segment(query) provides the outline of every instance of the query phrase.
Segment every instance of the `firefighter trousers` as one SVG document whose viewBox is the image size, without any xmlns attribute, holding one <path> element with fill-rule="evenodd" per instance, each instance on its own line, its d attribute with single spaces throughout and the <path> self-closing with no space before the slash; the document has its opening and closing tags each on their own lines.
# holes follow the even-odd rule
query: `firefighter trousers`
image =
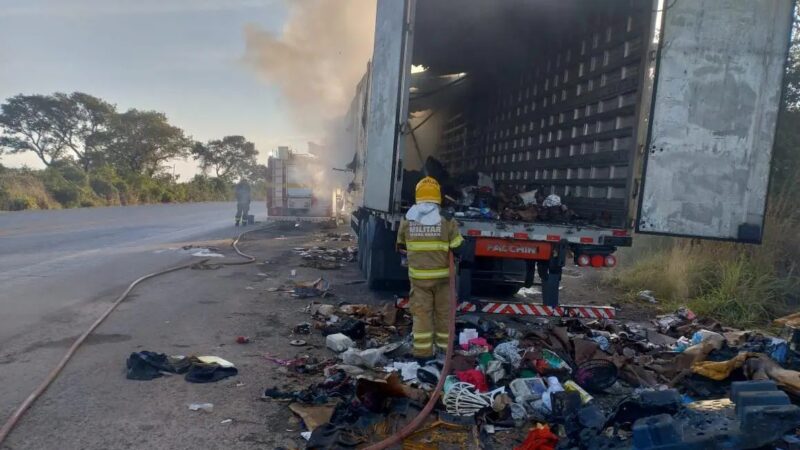
<svg viewBox="0 0 800 450">
<path fill-rule="evenodd" d="M 248 223 L 247 222 L 247 217 L 249 212 L 250 202 L 248 201 L 246 202 L 237 202 L 237 210 L 235 218 L 237 225 L 240 221 L 244 224 Z"/>
<path fill-rule="evenodd" d="M 411 286 L 410 297 L 410 310 L 413 317 L 412 333 L 413 337 L 413 356 L 423 358 L 434 356 L 434 346 L 446 351 L 450 340 L 448 323 L 450 314 L 450 293 L 449 278 L 427 280 L 410 279 Z"/>
</svg>

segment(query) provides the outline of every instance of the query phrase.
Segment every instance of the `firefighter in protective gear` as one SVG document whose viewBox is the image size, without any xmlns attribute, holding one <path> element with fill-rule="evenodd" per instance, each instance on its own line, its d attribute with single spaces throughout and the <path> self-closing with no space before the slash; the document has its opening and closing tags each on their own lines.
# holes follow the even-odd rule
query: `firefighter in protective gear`
<svg viewBox="0 0 800 450">
<path fill-rule="evenodd" d="M 248 221 L 249 208 L 251 201 L 251 191 L 249 183 L 245 179 L 241 179 L 235 187 L 235 195 L 237 203 L 237 210 L 235 218 L 235 226 L 247 225 Z"/>
<path fill-rule="evenodd" d="M 451 338 L 448 327 L 448 320 L 450 313 L 449 252 L 462 245 L 463 239 L 454 220 L 441 218 L 440 211 L 442 198 L 439 184 L 434 178 L 425 177 L 416 185 L 416 203 L 410 208 L 400 226 L 397 239 L 398 250 L 407 254 L 408 262 L 408 271 L 411 285 L 410 300 L 410 308 L 413 318 L 413 354 L 416 358 L 425 359 L 435 356 L 435 348 L 445 351 Z"/>
</svg>

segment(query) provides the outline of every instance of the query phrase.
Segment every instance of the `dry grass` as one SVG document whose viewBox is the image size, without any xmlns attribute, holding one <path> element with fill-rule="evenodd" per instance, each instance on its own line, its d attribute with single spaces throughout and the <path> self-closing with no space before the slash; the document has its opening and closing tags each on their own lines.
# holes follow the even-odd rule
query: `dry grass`
<svg viewBox="0 0 800 450">
<path fill-rule="evenodd" d="M 9 172 L 5 173 L 0 173 L 0 210 L 48 209 L 57 209 L 61 206 L 50 196 L 41 180 L 32 174 L 16 172 Z"/>
<path fill-rule="evenodd" d="M 800 301 L 800 210 L 793 201 L 798 196 L 792 192 L 797 188 L 791 185 L 771 196 L 765 224 L 764 241 L 761 246 L 708 241 L 694 241 L 643 236 L 636 236 L 635 247 L 620 253 L 621 267 L 610 273 L 607 281 L 629 293 L 632 302 L 637 292 L 647 289 L 653 291 L 663 309 L 670 310 L 685 305 L 700 315 L 714 318 L 729 326 L 745 328 L 766 326 L 773 318 L 798 308 Z"/>
</svg>

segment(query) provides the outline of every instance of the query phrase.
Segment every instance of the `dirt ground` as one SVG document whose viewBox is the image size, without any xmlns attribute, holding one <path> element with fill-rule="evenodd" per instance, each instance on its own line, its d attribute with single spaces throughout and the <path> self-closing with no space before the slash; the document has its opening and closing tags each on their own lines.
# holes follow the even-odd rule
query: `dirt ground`
<svg viewBox="0 0 800 450">
<path fill-rule="evenodd" d="M 194 449 L 303 448 L 305 443 L 300 434 L 304 426 L 283 403 L 260 400 L 263 390 L 273 386 L 285 391 L 304 388 L 322 377 L 293 375 L 284 368 L 267 360 L 265 356 L 287 359 L 308 354 L 322 360 L 335 356 L 325 348 L 323 336 L 314 329 L 310 335 L 294 336 L 291 328 L 311 318 L 304 310 L 313 299 L 299 299 L 273 289 L 295 282 L 326 278 L 335 296 L 322 301 L 335 304 L 340 302 L 378 304 L 394 301 L 393 293 L 368 291 L 355 263 L 346 263 L 341 270 L 319 270 L 300 266 L 301 259 L 292 248 L 320 245 L 335 248 L 356 245 L 352 242 L 332 242 L 321 239 L 327 231 L 349 232 L 343 228 L 336 230 L 305 230 L 301 229 L 257 231 L 245 237 L 239 247 L 258 258 L 257 264 L 224 267 L 214 270 L 188 270 L 168 275 L 141 287 L 100 328 L 6 442 L 2 449 L 54 448 L 67 449 L 108 449 L 153 448 Z M 132 351 L 148 350 L 169 354 L 217 355 L 234 363 L 240 374 L 214 384 L 191 384 L 179 376 L 169 376 L 149 381 L 133 381 L 125 379 L 125 360 Z M 592 270 L 566 269 L 561 299 L 564 304 L 615 304 L 619 296 L 599 283 L 600 273 Z M 619 312 L 619 318 L 639 319 L 650 312 L 626 307 Z M 188 403 L 214 403 L 211 413 L 188 410 Z M 299 348 L 289 344 L 292 339 L 305 339 L 308 345 Z M 249 344 L 236 344 L 237 335 L 251 338 Z M 226 257 L 233 254 L 225 248 Z"/>
</svg>

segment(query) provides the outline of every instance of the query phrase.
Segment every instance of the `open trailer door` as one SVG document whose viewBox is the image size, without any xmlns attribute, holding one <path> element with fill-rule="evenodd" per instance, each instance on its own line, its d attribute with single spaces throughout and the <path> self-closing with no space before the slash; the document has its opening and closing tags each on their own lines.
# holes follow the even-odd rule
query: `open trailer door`
<svg viewBox="0 0 800 450">
<path fill-rule="evenodd" d="M 662 33 L 659 47 L 654 95 L 637 227 L 637 232 L 760 243 L 762 238 L 771 158 L 791 30 L 793 0 L 664 0 Z"/>
<path fill-rule="evenodd" d="M 401 153 L 399 149 L 403 147 L 400 125 L 405 123 L 408 112 L 408 85 L 410 77 L 411 45 L 411 29 L 410 22 L 413 17 L 414 0 L 378 0 L 373 56 L 371 70 L 366 147 L 364 183 L 364 206 L 370 209 L 385 212 L 391 212 L 401 173 Z"/>
</svg>

